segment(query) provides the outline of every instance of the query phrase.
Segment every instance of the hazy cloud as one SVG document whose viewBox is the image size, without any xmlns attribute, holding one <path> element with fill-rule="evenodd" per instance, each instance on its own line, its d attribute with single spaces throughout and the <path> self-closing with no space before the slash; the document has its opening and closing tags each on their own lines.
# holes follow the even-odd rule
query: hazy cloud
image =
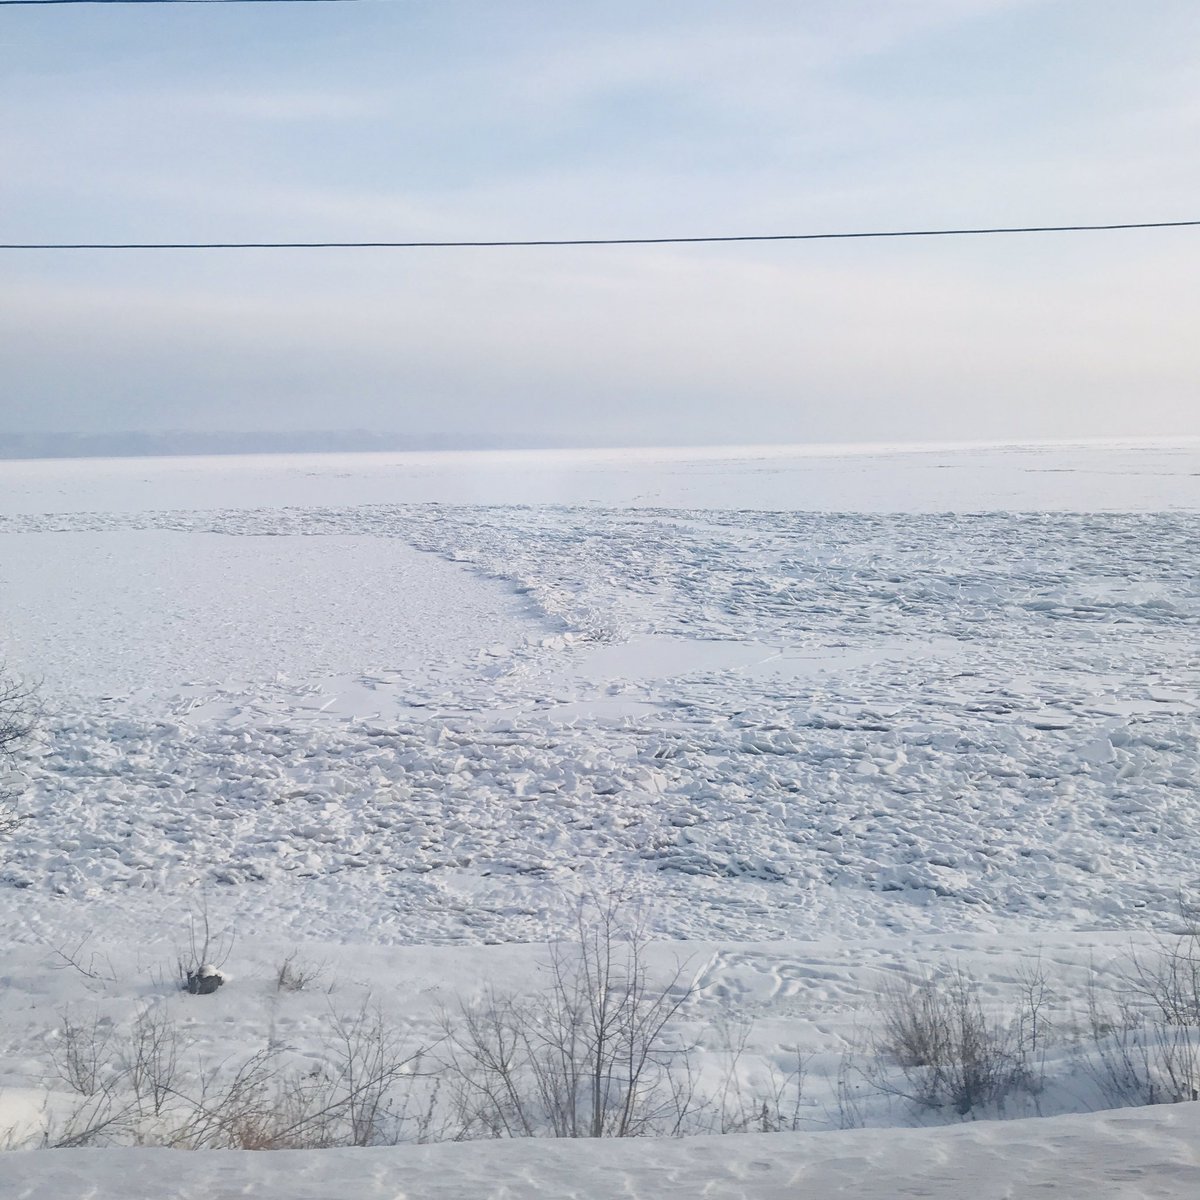
<svg viewBox="0 0 1200 1200">
<path fill-rule="evenodd" d="M 273 13 L 256 8 L 15 12 L 6 40 L 19 67 L 0 84 L 1 240 L 224 240 L 636 235 L 1197 217 L 1199 89 L 1191 65 L 1200 43 L 1200 11 L 1189 2 L 1155 4 L 1153 21 L 1127 4 L 967 1 L 880 3 L 613 4 L 577 11 L 543 3 L 367 5 Z M 639 250 L 275 254 L 7 256 L 0 336 L 7 380 L 0 425 L 15 429 L 371 427 L 404 431 L 548 431 L 578 441 L 1016 436 L 1197 432 L 1200 232 L 1004 240 Z"/>
</svg>

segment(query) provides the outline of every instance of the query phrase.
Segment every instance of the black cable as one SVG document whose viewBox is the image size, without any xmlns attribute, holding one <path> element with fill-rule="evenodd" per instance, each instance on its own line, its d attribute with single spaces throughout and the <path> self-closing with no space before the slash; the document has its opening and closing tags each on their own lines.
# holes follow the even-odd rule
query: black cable
<svg viewBox="0 0 1200 1200">
<path fill-rule="evenodd" d="M 792 234 L 648 237 L 616 238 L 431 241 L 308 241 L 282 242 L 167 242 L 85 243 L 0 243 L 0 250 L 161 250 L 284 249 L 413 249 L 559 247 L 777 242 L 798 241 L 932 237 L 1104 231 L 1193 227 L 1200 226 L 1200 220 L 999 227 L 930 229 Z M 200 2 L 231 2 L 227 0 L 196 0 Z M 158 0 L 136 0 L 140 2 L 162 2 Z"/>
<path fill-rule="evenodd" d="M 98 6 L 109 5 L 184 4 L 237 4 L 336 3 L 385 2 L 388 0 L 0 0 L 0 6 L 24 6 L 29 7 L 74 4 L 88 4 Z"/>
</svg>

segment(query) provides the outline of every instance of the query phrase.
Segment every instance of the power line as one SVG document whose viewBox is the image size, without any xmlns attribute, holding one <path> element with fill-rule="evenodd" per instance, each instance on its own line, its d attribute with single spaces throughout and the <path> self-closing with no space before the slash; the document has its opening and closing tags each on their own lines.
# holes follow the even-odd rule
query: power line
<svg viewBox="0 0 1200 1200">
<path fill-rule="evenodd" d="M 450 249 L 670 245 L 788 242 L 832 240 L 914 238 L 1106 231 L 1200 227 L 1200 220 L 998 227 L 921 229 L 787 234 L 549 239 L 374 241 L 117 242 L 0 243 L 0 250 L 42 250 L 65 251 L 102 250 L 381 249 Z M 136 2 L 190 2 L 186 0 L 132 0 Z M 193 0 L 197 2 L 243 2 L 239 0 Z M 64 0 L 38 0 L 42 2 L 68 2 Z"/>
<path fill-rule="evenodd" d="M 89 4 L 95 6 L 108 6 L 121 5 L 126 6 L 156 4 L 264 4 L 305 3 L 348 3 L 371 2 L 371 0 L 0 0 L 0 6 L 23 6 L 30 7 L 75 4 Z M 376 0 L 376 2 L 387 2 L 387 0 Z"/>
</svg>

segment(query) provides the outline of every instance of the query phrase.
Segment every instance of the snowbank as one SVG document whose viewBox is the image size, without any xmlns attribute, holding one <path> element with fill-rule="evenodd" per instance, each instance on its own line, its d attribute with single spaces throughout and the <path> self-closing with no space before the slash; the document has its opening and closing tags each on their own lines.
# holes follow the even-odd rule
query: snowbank
<svg viewBox="0 0 1200 1200">
<path fill-rule="evenodd" d="M 519 1200 L 618 1200 L 786 1200 L 848 1196 L 858 1200 L 893 1200 L 907 1195 L 932 1200 L 1001 1200 L 1045 1194 L 1069 1200 L 1191 1200 L 1200 1192 L 1200 1103 L 1161 1108 L 964 1126 L 934 1130 L 862 1130 L 823 1134 L 738 1135 L 683 1140 L 567 1141 L 510 1141 L 315 1152 L 177 1152 L 157 1150 L 31 1151 L 4 1158 L 0 1175 L 0 1198 L 86 1197 L 90 1200 L 220 1200 L 233 1196 L 269 1200 L 330 1200 L 335 1197 L 388 1200 Z"/>
</svg>

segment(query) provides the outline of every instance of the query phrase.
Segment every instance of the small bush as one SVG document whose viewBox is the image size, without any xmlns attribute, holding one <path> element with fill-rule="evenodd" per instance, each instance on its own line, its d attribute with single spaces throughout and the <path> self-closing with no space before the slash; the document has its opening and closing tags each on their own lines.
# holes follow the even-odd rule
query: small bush
<svg viewBox="0 0 1200 1200">
<path fill-rule="evenodd" d="M 1190 927 L 1190 920 L 1197 915 L 1184 908 L 1184 917 L 1189 920 L 1189 929 L 1170 940 L 1160 940 L 1153 953 L 1149 955 L 1131 954 L 1129 967 L 1125 974 L 1125 982 L 1130 992 L 1148 1005 L 1160 1024 L 1176 1027 L 1200 1027 L 1200 930 Z"/>
<path fill-rule="evenodd" d="M 1115 1107 L 1170 1103 L 1200 1099 L 1200 933 L 1191 929 L 1174 939 L 1160 942 L 1155 952 L 1148 954 L 1131 953 L 1124 977 L 1125 995 L 1117 1006 L 1101 1004 L 1093 989 L 1088 996 L 1088 1035 L 1083 1054 L 1084 1070 L 1095 1082 L 1106 1103 Z"/>
<path fill-rule="evenodd" d="M 151 1144 L 186 1149 L 269 1149 L 375 1145 L 426 1139 L 434 1127 L 431 1098 L 422 1108 L 413 1081 L 424 1081 L 419 1067 L 423 1050 L 409 1048 L 376 1008 L 366 1004 L 348 1015 L 331 1013 L 331 1034 L 324 1048 L 324 1065 L 316 1070 L 290 1068 L 280 1047 L 270 1046 L 237 1062 L 212 1065 L 185 1061 L 190 1049 L 164 1004 L 145 1007 L 130 1027 L 117 1030 L 103 1020 L 87 1025 L 65 1019 L 54 1061 L 60 1077 L 83 1099 L 46 1134 L 46 1144 L 58 1147 Z"/>
<path fill-rule="evenodd" d="M 276 966 L 275 979 L 276 990 L 280 992 L 299 992 L 310 988 L 318 982 L 328 969 L 324 963 L 313 964 L 300 959 L 298 951 L 293 950 Z"/>
<path fill-rule="evenodd" d="M 881 996 L 882 1029 L 876 1041 L 876 1052 L 899 1067 L 900 1082 L 889 1082 L 881 1075 L 881 1088 L 905 1098 L 921 1109 L 950 1111 L 963 1118 L 989 1110 L 1001 1114 L 1013 1099 L 1034 1097 L 1042 1085 L 1036 1030 L 1039 1008 L 1023 1004 L 1020 1012 L 1003 1021 L 987 1015 L 981 1003 L 977 981 L 960 966 L 941 977 L 906 986 L 891 986 Z"/>
<path fill-rule="evenodd" d="M 11 768 L 16 763 L 18 756 L 27 746 L 36 726 L 40 709 L 34 689 L 21 681 L 0 675 L 0 770 Z M 0 776 L 0 836 L 9 834 L 17 828 L 22 819 L 17 806 L 19 795 L 17 788 L 7 784 Z"/>
<path fill-rule="evenodd" d="M 221 969 L 230 956 L 233 946 L 233 935 L 227 930 L 214 931 L 211 924 L 207 904 L 203 903 L 199 912 L 189 914 L 188 947 L 177 956 L 177 972 L 181 989 L 193 995 L 206 995 L 214 993 L 225 983 L 227 978 Z"/>
<path fill-rule="evenodd" d="M 462 1137 L 621 1137 L 679 1133 L 698 1109 L 689 1050 L 674 1043 L 668 1026 L 692 993 L 680 966 L 660 977 L 653 976 L 646 961 L 647 942 L 639 929 L 623 930 L 617 901 L 585 902 L 578 913 L 576 943 L 552 947 L 547 989 L 529 1001 L 486 990 L 481 1000 L 445 1020 L 442 1063 Z"/>
</svg>

